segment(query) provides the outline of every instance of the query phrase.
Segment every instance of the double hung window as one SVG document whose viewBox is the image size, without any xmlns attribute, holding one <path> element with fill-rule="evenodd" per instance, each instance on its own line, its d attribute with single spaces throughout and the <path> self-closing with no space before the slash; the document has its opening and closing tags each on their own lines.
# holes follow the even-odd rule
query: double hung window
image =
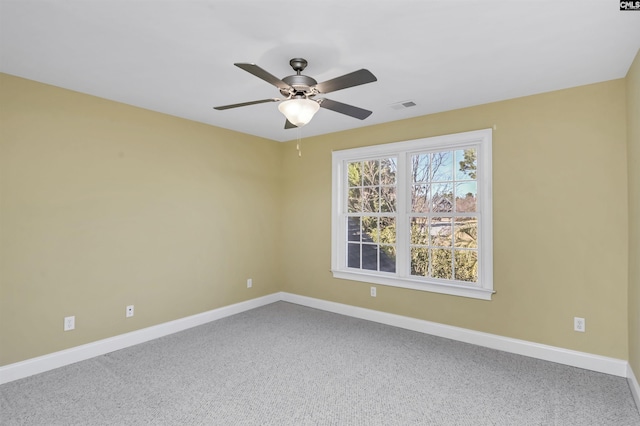
<svg viewBox="0 0 640 426">
<path fill-rule="evenodd" d="M 485 130 L 333 152 L 332 270 L 334 277 L 489 300 L 493 291 L 492 272 L 491 152 L 492 132 Z"/>
</svg>

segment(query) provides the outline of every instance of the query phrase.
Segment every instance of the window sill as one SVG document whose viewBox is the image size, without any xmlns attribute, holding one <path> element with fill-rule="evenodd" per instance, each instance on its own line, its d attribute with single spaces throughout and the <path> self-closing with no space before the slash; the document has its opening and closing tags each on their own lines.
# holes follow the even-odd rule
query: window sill
<svg viewBox="0 0 640 426">
<path fill-rule="evenodd" d="M 485 300 L 491 300 L 495 291 L 483 288 L 452 284 L 441 284 L 403 278 L 392 276 L 386 277 L 378 275 L 356 272 L 332 270 L 333 278 L 350 280 L 403 288 L 457 296 Z"/>
</svg>

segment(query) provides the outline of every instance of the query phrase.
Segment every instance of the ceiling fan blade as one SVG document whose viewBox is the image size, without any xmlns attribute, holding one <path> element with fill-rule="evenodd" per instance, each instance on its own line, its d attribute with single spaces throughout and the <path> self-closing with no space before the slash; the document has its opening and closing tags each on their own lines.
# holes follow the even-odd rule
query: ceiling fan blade
<svg viewBox="0 0 640 426">
<path fill-rule="evenodd" d="M 286 90 L 290 89 L 290 85 L 261 68 L 255 64 L 251 63 L 235 63 L 234 65 L 275 86 L 280 89 Z"/>
<path fill-rule="evenodd" d="M 351 73 L 320 83 L 315 86 L 319 93 L 328 93 L 339 90 L 360 85 L 377 81 L 377 78 L 369 71 L 365 69 L 361 69 Z"/>
<path fill-rule="evenodd" d="M 263 103 L 270 102 L 276 102 L 281 100 L 278 98 L 267 98 L 269 99 L 265 99 L 247 102 L 234 104 L 215 107 L 214 108 L 214 109 L 219 110 L 223 110 L 246 106 Z"/>
<path fill-rule="evenodd" d="M 297 128 L 297 126 L 296 126 L 287 119 L 286 120 L 284 128 L 285 129 Z"/>
<path fill-rule="evenodd" d="M 363 120 L 372 114 L 372 111 L 367 110 L 357 107 L 339 102 L 324 98 L 324 99 L 319 100 L 320 107 L 324 108 L 340 113 L 362 120 Z"/>
</svg>

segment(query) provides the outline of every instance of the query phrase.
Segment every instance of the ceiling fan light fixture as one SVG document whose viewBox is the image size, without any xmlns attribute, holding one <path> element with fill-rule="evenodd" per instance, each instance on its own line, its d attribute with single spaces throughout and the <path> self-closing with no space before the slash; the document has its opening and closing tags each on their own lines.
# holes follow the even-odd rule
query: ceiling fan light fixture
<svg viewBox="0 0 640 426">
<path fill-rule="evenodd" d="M 309 99 L 303 98 L 296 98 L 282 101 L 278 106 L 279 111 L 286 117 L 289 122 L 298 127 L 301 127 L 309 123 L 320 107 L 319 103 Z"/>
</svg>

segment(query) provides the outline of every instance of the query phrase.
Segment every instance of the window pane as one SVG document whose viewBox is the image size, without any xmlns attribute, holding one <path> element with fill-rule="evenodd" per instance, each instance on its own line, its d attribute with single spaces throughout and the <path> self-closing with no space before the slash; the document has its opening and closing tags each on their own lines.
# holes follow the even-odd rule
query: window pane
<svg viewBox="0 0 640 426">
<path fill-rule="evenodd" d="M 431 266 L 430 275 L 435 278 L 448 279 L 452 279 L 452 255 L 451 250 L 445 249 L 430 249 L 431 262 Z"/>
<path fill-rule="evenodd" d="M 396 221 L 394 217 L 380 217 L 378 229 L 379 229 L 379 236 L 378 241 L 385 244 L 396 244 Z"/>
<path fill-rule="evenodd" d="M 351 162 L 347 164 L 348 176 L 348 183 L 349 187 L 362 186 L 362 162 Z"/>
<path fill-rule="evenodd" d="M 463 183 L 456 183 L 456 199 L 455 206 L 457 212 L 476 212 L 477 198 L 477 181 L 468 181 Z"/>
<path fill-rule="evenodd" d="M 380 187 L 366 187 L 362 189 L 363 211 L 368 212 L 379 212 L 380 198 Z"/>
<path fill-rule="evenodd" d="M 437 184 L 433 184 L 430 189 L 431 193 L 431 205 L 432 211 L 437 212 L 452 212 L 454 207 L 453 198 L 453 187 L 452 183 L 441 183 Z"/>
<path fill-rule="evenodd" d="M 476 180 L 477 162 L 476 148 L 468 148 L 463 150 L 457 150 L 455 154 L 456 180 Z"/>
<path fill-rule="evenodd" d="M 478 226 L 476 218 L 462 217 L 455 218 L 454 230 L 455 246 L 459 248 L 477 248 L 478 246 L 477 238 L 478 234 Z"/>
<path fill-rule="evenodd" d="M 380 211 L 384 213 L 387 212 L 396 212 L 396 187 L 382 187 L 381 190 Z"/>
<path fill-rule="evenodd" d="M 361 262 L 360 244 L 349 243 L 347 246 L 347 261 L 348 267 L 355 268 L 360 268 Z"/>
<path fill-rule="evenodd" d="M 478 278 L 478 258 L 476 250 L 455 250 L 455 279 L 458 280 L 470 282 L 477 282 Z"/>
<path fill-rule="evenodd" d="M 355 241 L 360 242 L 361 232 L 361 221 L 360 217 L 347 217 L 347 241 Z"/>
<path fill-rule="evenodd" d="M 443 217 L 445 218 L 432 218 L 430 223 L 431 227 L 429 233 L 431 238 L 430 245 L 437 247 L 452 247 L 452 227 L 451 218 Z"/>
<path fill-rule="evenodd" d="M 431 154 L 431 169 L 430 171 L 431 181 L 436 182 L 453 181 L 453 151 L 446 151 L 444 152 L 439 152 Z"/>
<path fill-rule="evenodd" d="M 410 234 L 410 243 L 413 245 L 428 245 L 428 219 L 423 217 L 411 217 Z"/>
<path fill-rule="evenodd" d="M 371 160 L 363 162 L 363 186 L 374 186 L 380 184 L 379 175 L 380 168 L 378 160 Z"/>
<path fill-rule="evenodd" d="M 380 248 L 380 271 L 387 272 L 396 273 L 396 250 L 395 246 L 381 245 Z"/>
<path fill-rule="evenodd" d="M 422 154 L 418 155 L 413 155 L 411 158 L 411 174 L 413 183 L 423 183 L 429 181 L 429 154 Z"/>
<path fill-rule="evenodd" d="M 388 158 L 386 159 L 381 159 L 380 164 L 380 185 L 396 185 L 397 163 L 396 158 Z"/>
<path fill-rule="evenodd" d="M 348 203 L 347 201 L 348 208 L 348 212 L 362 212 L 362 194 L 360 188 L 350 188 L 348 195 Z"/>
<path fill-rule="evenodd" d="M 412 208 L 412 212 L 421 213 L 425 213 L 429 211 L 428 186 L 423 184 L 421 185 L 413 185 L 411 190 Z"/>
<path fill-rule="evenodd" d="M 428 271 L 429 260 L 428 253 L 429 253 L 427 248 L 415 248 L 415 247 L 411 249 L 411 275 L 416 276 L 428 276 Z"/>
<path fill-rule="evenodd" d="M 362 242 L 379 242 L 379 233 L 378 222 L 377 217 L 362 217 Z"/>
<path fill-rule="evenodd" d="M 371 270 L 378 270 L 378 246 L 373 244 L 362 244 L 362 269 Z"/>
</svg>

